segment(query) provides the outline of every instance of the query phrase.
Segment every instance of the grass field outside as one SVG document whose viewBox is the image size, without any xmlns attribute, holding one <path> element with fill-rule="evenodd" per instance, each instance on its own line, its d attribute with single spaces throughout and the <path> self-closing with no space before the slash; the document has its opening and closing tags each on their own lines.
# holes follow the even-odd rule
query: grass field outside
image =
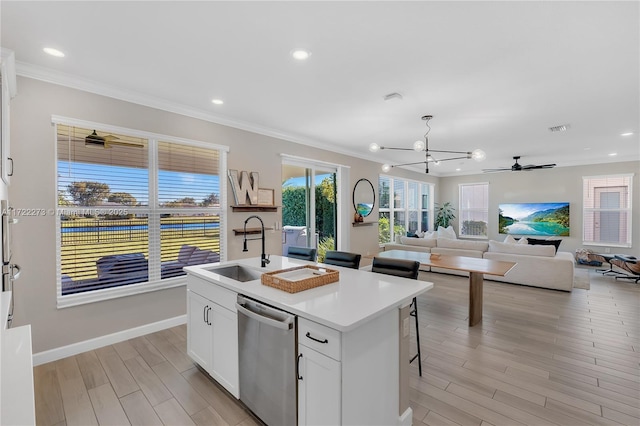
<svg viewBox="0 0 640 426">
<path fill-rule="evenodd" d="M 110 220 L 81 218 L 71 221 L 61 221 L 61 273 L 77 280 L 97 278 L 96 261 L 104 256 L 117 254 L 142 253 L 149 259 L 148 231 L 146 227 L 149 221 L 145 218 L 138 218 L 122 220 Z M 205 216 L 203 217 L 170 217 L 161 219 L 161 225 L 168 225 L 174 228 L 162 229 L 160 233 L 160 254 L 161 262 L 176 261 L 180 249 L 184 244 L 195 246 L 203 250 L 220 251 L 219 217 Z M 79 231 L 71 231 L 71 228 L 83 228 Z M 177 226 L 178 222 L 186 226 Z"/>
</svg>

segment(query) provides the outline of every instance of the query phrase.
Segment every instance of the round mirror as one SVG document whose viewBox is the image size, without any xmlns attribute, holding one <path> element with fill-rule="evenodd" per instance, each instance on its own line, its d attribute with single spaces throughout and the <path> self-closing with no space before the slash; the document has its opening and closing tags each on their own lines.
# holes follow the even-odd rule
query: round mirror
<svg viewBox="0 0 640 426">
<path fill-rule="evenodd" d="M 363 178 L 358 180 L 354 187 L 353 194 L 353 204 L 356 211 L 358 213 L 364 217 L 368 216 L 373 210 L 375 203 L 375 191 L 373 185 L 368 179 Z"/>
</svg>

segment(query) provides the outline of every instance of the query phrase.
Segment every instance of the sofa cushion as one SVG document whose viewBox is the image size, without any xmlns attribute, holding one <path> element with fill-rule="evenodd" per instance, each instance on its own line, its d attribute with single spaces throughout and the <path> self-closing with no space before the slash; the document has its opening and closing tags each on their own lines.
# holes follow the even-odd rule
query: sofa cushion
<svg viewBox="0 0 640 426">
<path fill-rule="evenodd" d="M 206 263 L 207 256 L 208 257 L 211 253 L 211 251 L 207 250 L 202 250 L 198 248 L 196 248 L 190 258 L 189 257 L 188 265 L 196 265 Z"/>
<path fill-rule="evenodd" d="M 528 244 L 533 245 L 551 245 L 555 247 L 555 251 L 557 252 L 559 248 L 560 244 L 562 240 L 560 239 L 549 239 L 545 240 L 541 239 L 528 238 Z"/>
<path fill-rule="evenodd" d="M 437 230 L 437 234 L 438 238 L 443 238 L 456 239 L 457 237 L 453 228 L 450 224 L 447 228 L 445 228 L 441 226 L 439 226 Z"/>
<path fill-rule="evenodd" d="M 436 247 L 437 241 L 436 239 L 417 238 L 407 237 L 402 236 L 400 239 L 401 244 L 408 245 L 418 246 L 423 247 Z"/>
<path fill-rule="evenodd" d="M 489 252 L 527 255 L 553 257 L 555 256 L 555 247 L 548 245 L 525 245 L 504 243 L 491 240 L 489 243 Z"/>
<path fill-rule="evenodd" d="M 487 251 L 489 244 L 484 241 L 460 240 L 454 240 L 446 238 L 437 238 L 437 247 L 440 248 L 463 249 L 466 250 L 476 250 L 484 252 Z"/>
<path fill-rule="evenodd" d="M 194 246 L 184 244 L 181 248 L 180 248 L 177 261 L 184 264 L 188 264 L 190 258 L 196 249 L 196 247 Z"/>
</svg>

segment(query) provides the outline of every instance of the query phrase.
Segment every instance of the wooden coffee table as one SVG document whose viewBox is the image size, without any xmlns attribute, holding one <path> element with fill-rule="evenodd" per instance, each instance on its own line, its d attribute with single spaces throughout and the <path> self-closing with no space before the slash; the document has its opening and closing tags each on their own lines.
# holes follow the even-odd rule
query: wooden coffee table
<svg viewBox="0 0 640 426">
<path fill-rule="evenodd" d="M 418 252 L 402 250 L 391 250 L 378 253 L 378 257 L 418 261 L 423 266 L 436 267 L 469 272 L 469 326 L 473 326 L 482 320 L 483 298 L 483 274 L 504 276 L 517 264 L 514 262 L 498 261 L 489 259 L 465 257 L 461 256 L 439 255 L 437 258 L 429 253 Z"/>
</svg>

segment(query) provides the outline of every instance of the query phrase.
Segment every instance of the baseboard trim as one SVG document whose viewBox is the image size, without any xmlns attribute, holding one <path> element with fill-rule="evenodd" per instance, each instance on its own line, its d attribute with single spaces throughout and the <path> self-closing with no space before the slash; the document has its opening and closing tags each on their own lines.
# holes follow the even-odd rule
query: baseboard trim
<svg viewBox="0 0 640 426">
<path fill-rule="evenodd" d="M 405 411 L 399 418 L 399 423 L 397 423 L 401 426 L 410 426 L 412 425 L 413 413 L 411 408 L 410 407 L 405 410 Z"/>
<path fill-rule="evenodd" d="M 58 360 L 64 358 L 112 344 L 158 331 L 180 325 L 185 324 L 187 319 L 186 315 L 183 315 L 129 329 L 106 335 L 68 345 L 37 353 L 33 355 L 33 365 L 35 366 Z"/>
</svg>

